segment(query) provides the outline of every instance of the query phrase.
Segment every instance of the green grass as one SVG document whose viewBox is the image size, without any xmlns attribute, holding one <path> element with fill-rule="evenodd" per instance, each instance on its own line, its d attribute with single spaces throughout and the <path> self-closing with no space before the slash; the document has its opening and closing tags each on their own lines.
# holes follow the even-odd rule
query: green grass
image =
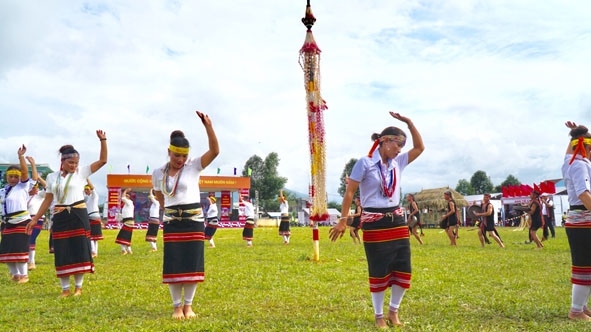
<svg viewBox="0 0 591 332">
<path fill-rule="evenodd" d="M 313 331 L 373 331 L 373 313 L 369 291 L 365 257 L 362 245 L 354 245 L 348 236 L 333 244 L 328 241 L 328 228 L 320 228 L 320 262 L 314 262 L 310 228 L 292 228 L 292 240 L 290 246 L 284 246 L 276 228 L 256 228 L 254 248 L 246 248 L 240 230 L 220 229 L 215 236 L 217 248 L 206 250 L 206 281 L 199 284 L 193 306 L 197 316 L 195 320 L 175 321 L 171 319 L 172 307 L 167 285 L 161 284 L 162 252 L 150 253 L 148 244 L 144 241 L 145 231 L 134 231 L 133 255 L 121 256 L 119 246 L 114 243 L 116 231 L 104 230 L 106 239 L 100 242 L 95 274 L 85 276 L 84 293 L 81 297 L 57 298 L 61 290 L 53 265 L 53 257 L 47 250 L 47 231 L 43 231 L 37 240 L 37 269 L 30 272 L 30 283 L 18 285 L 9 281 L 8 269 L 2 266 L 0 282 L 0 326 L 2 331 Z M 413 261 L 413 280 L 400 308 L 400 318 L 407 325 L 398 331 L 578 331 L 591 328 L 591 324 L 569 321 L 566 316 L 570 306 L 570 255 L 564 229 L 557 228 L 557 238 L 546 242 L 543 251 L 533 250 L 534 246 L 523 244 L 528 231 L 514 232 L 512 228 L 500 228 L 501 235 L 507 246 L 503 251 L 494 244 L 481 248 L 475 231 L 461 230 L 458 248 L 449 247 L 446 235 L 438 229 L 426 229 L 425 246 L 420 246 L 411 238 Z M 386 296 L 386 306 L 389 300 L 389 290 Z"/>
</svg>

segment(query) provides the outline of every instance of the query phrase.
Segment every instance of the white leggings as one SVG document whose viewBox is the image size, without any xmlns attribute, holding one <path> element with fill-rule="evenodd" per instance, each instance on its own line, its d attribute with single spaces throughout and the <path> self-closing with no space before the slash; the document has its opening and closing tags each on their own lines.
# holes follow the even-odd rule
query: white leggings
<svg viewBox="0 0 591 332">
<path fill-rule="evenodd" d="M 191 305 L 196 291 L 197 283 L 184 283 L 180 284 L 169 284 L 169 287 L 172 299 L 173 305 L 175 307 L 179 307 L 184 304 L 184 305 Z M 184 287 L 184 303 L 182 301 L 182 291 Z"/>
<path fill-rule="evenodd" d="M 60 277 L 60 283 L 63 291 L 71 289 L 70 288 L 70 280 L 69 276 L 64 276 L 66 277 Z M 75 274 L 74 276 L 73 274 L 75 284 L 75 288 L 82 288 L 83 283 L 84 279 L 84 274 Z"/>
</svg>

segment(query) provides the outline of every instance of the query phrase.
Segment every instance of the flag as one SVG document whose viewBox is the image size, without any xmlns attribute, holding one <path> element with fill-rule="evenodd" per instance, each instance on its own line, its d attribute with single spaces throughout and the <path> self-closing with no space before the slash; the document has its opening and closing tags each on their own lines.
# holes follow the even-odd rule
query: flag
<svg viewBox="0 0 591 332">
<path fill-rule="evenodd" d="M 113 164 L 109 165 L 109 173 L 112 173 L 112 165 Z"/>
<path fill-rule="evenodd" d="M 248 176 L 251 176 L 252 174 L 252 169 L 249 167 L 247 171 Z"/>
<path fill-rule="evenodd" d="M 127 164 L 128 174 L 130 173 L 130 164 Z"/>
<path fill-rule="evenodd" d="M 149 165 L 147 165 L 146 168 L 146 174 L 150 173 L 149 172 Z"/>
<path fill-rule="evenodd" d="M 234 167 L 234 175 L 238 174 L 237 173 L 237 169 L 238 168 Z"/>
<path fill-rule="evenodd" d="M 217 174 L 220 174 L 221 169 L 219 168 L 217 168 Z"/>
</svg>

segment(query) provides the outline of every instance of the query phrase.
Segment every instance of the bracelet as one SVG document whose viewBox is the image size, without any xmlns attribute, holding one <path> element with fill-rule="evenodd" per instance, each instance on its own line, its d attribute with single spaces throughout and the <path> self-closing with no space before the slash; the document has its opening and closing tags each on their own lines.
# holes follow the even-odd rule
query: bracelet
<svg viewBox="0 0 591 332">
<path fill-rule="evenodd" d="M 102 139 L 99 140 L 101 141 L 106 141 L 107 139 L 106 138 L 102 138 Z"/>
</svg>

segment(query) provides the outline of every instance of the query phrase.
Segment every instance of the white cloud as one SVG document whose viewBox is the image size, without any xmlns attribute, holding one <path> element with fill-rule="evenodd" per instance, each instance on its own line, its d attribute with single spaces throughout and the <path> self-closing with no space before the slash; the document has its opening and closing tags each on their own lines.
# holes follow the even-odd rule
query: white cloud
<svg viewBox="0 0 591 332">
<path fill-rule="evenodd" d="M 239 173 L 247 159 L 255 153 L 263 158 L 273 151 L 280 156 L 279 174 L 288 178 L 287 188 L 306 193 L 310 175 L 303 79 L 297 53 L 304 40 L 306 28 L 300 23 L 306 4 L 265 0 L 257 2 L 219 0 L 211 2 L 173 1 L 87 1 L 1 2 L 0 7 L 0 111 L 5 122 L 0 137 L 0 162 L 16 162 L 16 148 L 24 142 L 38 162 L 57 168 L 59 146 L 71 142 L 81 151 L 83 162 L 98 157 L 95 129 L 105 129 L 109 138 L 109 161 L 113 172 L 126 172 L 128 162 L 134 172 L 143 173 L 147 164 L 152 170 L 165 162 L 168 134 L 176 128 L 185 131 L 196 155 L 206 148 L 206 135 L 194 112 L 195 108 L 210 114 L 220 140 L 221 154 L 204 174 L 214 174 L 218 166 L 224 175 L 231 175 L 235 166 Z M 591 28 L 587 15 L 591 5 L 584 1 L 444 1 L 311 1 L 317 22 L 312 30 L 321 49 L 322 93 L 330 108 L 325 113 L 327 152 L 327 189 L 330 199 L 335 201 L 341 173 L 347 160 L 364 155 L 371 146 L 370 135 L 396 123 L 386 112 L 394 110 L 411 117 L 423 135 L 427 151 L 404 173 L 402 185 L 405 192 L 447 185 L 454 187 L 459 179 L 469 179 L 476 170 L 484 170 L 497 185 L 511 173 L 526 184 L 560 177 L 560 166 L 567 137 L 563 123 L 568 119 L 583 123 L 589 118 L 591 99 L 588 87 Z M 98 187 L 105 182 L 108 165 L 93 177 Z"/>
</svg>

